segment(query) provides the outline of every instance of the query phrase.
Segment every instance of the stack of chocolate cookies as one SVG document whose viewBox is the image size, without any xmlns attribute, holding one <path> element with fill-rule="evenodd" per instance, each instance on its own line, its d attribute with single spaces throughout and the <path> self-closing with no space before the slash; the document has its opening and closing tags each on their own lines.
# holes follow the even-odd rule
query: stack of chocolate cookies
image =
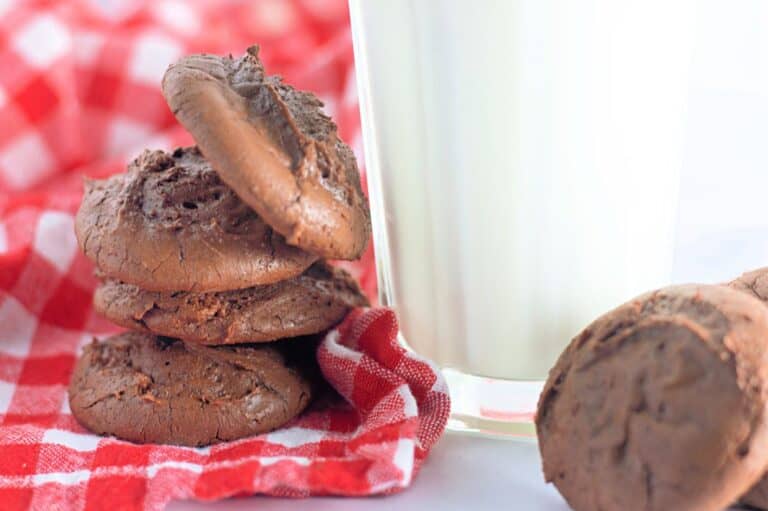
<svg viewBox="0 0 768 511">
<path fill-rule="evenodd" d="M 73 415 L 90 430 L 134 441 L 200 446 L 239 438 L 277 428 L 300 413 L 311 400 L 314 348 L 319 335 L 339 322 L 350 308 L 368 304 L 356 282 L 344 271 L 330 266 L 324 259 L 356 259 L 362 254 L 370 234 L 370 218 L 353 153 L 339 138 L 333 121 L 321 112 L 322 102 L 283 83 L 279 77 L 266 75 L 254 46 L 240 59 L 194 54 L 170 66 L 163 79 L 163 92 L 175 116 L 192 134 L 198 145 L 173 151 L 146 151 L 130 164 L 126 173 L 101 181 L 89 181 L 76 221 L 76 235 L 82 251 L 95 262 L 101 283 L 94 296 L 94 308 L 112 321 L 132 330 L 86 346 L 71 378 L 70 403 Z"/>
</svg>

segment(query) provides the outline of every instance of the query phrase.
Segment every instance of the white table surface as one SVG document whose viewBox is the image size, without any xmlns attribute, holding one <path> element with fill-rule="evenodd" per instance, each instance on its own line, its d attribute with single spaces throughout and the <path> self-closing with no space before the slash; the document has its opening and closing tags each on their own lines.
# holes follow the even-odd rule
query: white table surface
<svg viewBox="0 0 768 511">
<path fill-rule="evenodd" d="M 435 448 L 411 488 L 399 494 L 383 497 L 361 498 L 330 498 L 286 499 L 263 497 L 241 498 L 212 503 L 175 502 L 168 506 L 167 511 L 286 511 L 310 508 L 314 511 L 392 511 L 429 510 L 452 511 L 481 511 L 498 509 L 521 511 L 569 511 L 568 507 L 552 485 L 545 484 L 541 471 L 537 445 L 531 441 L 485 439 L 448 432 Z"/>
</svg>

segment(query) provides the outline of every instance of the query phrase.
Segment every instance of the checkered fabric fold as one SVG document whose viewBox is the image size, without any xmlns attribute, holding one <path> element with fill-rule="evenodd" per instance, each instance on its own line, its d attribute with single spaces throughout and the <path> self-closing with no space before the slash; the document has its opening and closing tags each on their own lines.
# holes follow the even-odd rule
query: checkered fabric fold
<svg viewBox="0 0 768 511">
<path fill-rule="evenodd" d="M 82 196 L 82 175 L 100 177 L 124 170 L 127 159 L 145 147 L 165 148 L 192 143 L 190 136 L 177 126 L 160 93 L 159 82 L 166 65 L 183 54 L 202 51 L 239 54 L 254 41 L 260 43 L 266 68 L 283 74 L 290 83 L 317 92 L 339 125 L 340 134 L 360 156 L 359 121 L 345 0 L 264 0 L 253 2 L 185 2 L 174 0 L 117 3 L 79 1 L 0 3 L 0 509 L 88 510 L 93 509 L 161 509 L 171 499 L 211 500 L 256 493 L 291 496 L 324 495 L 366 495 L 391 492 L 408 486 L 445 426 L 450 405 L 443 379 L 434 367 L 398 346 L 395 314 L 385 309 L 356 310 L 323 340 L 316 354 L 322 371 L 339 395 L 322 396 L 299 418 L 280 431 L 198 450 L 175 446 L 137 445 L 88 433 L 73 420 L 67 404 L 66 387 L 81 345 L 116 331 L 116 327 L 95 315 L 90 304 L 95 283 L 92 264 L 77 251 L 72 219 Z M 371 248 L 359 262 L 344 263 L 371 297 L 376 290 Z M 123 5 L 105 13 L 99 5 Z"/>
</svg>

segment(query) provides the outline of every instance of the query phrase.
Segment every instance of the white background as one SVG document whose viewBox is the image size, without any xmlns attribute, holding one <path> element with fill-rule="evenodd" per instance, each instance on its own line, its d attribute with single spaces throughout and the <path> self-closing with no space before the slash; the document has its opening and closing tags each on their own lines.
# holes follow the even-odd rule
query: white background
<svg viewBox="0 0 768 511">
<path fill-rule="evenodd" d="M 674 278 L 678 282 L 727 280 L 745 270 L 768 265 L 768 2 L 761 0 L 701 0 L 699 4 L 698 37 L 691 69 L 688 122 L 679 207 Z"/>
</svg>

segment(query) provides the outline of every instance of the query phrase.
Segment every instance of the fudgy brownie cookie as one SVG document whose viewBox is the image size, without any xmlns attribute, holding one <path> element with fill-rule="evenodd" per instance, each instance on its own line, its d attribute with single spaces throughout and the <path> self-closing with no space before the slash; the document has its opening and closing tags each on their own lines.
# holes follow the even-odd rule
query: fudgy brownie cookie
<svg viewBox="0 0 768 511">
<path fill-rule="evenodd" d="M 747 272 L 730 282 L 728 285 L 736 289 L 748 292 L 763 302 L 768 304 L 768 268 L 762 268 L 753 271 Z"/>
<path fill-rule="evenodd" d="M 768 458 L 768 428 L 766 424 L 766 398 L 768 390 L 768 309 L 752 296 L 725 286 L 673 286 L 640 297 L 600 317 L 571 342 L 550 373 L 539 402 L 536 424 L 546 480 L 554 483 L 575 511 L 642 509 L 646 511 L 721 511 L 747 490 L 763 474 Z"/>
<path fill-rule="evenodd" d="M 101 181 L 91 181 L 86 184 L 86 193 L 76 219 L 76 233 L 81 248 L 106 276 L 153 291 L 191 291 L 204 292 L 230 290 L 270 283 L 300 275 L 317 257 L 286 244 L 284 237 L 275 232 L 222 181 L 195 147 L 178 149 L 171 153 L 147 150 L 130 164 L 127 173 Z"/>
<path fill-rule="evenodd" d="M 339 139 L 336 126 L 321 110 L 322 103 L 310 93 L 299 91 L 281 81 L 280 77 L 266 75 L 258 56 L 258 47 L 253 46 L 239 59 L 202 54 L 184 57 L 166 71 L 162 84 L 164 96 L 177 119 L 191 132 L 200 148 L 223 179 L 276 230 L 284 235 L 289 243 L 329 259 L 356 259 L 362 254 L 370 234 L 370 217 L 367 201 L 362 192 L 356 160 L 350 148 Z"/>
<path fill-rule="evenodd" d="M 367 301 L 356 282 L 348 273 L 319 261 L 298 277 L 273 284 L 217 293 L 198 293 L 182 292 L 168 293 L 145 291 L 135 286 L 114 281 L 106 281 L 97 289 L 94 298 L 95 309 L 114 322 L 129 328 L 206 344 L 221 344 L 270 341 L 282 338 L 316 333 L 327 329 L 339 322 L 352 307 L 367 305 Z"/>
<path fill-rule="evenodd" d="M 750 488 L 748 492 L 739 499 L 739 503 L 748 505 L 757 509 L 768 510 L 768 475 L 764 475 L 759 481 Z"/>
<path fill-rule="evenodd" d="M 87 345 L 74 370 L 69 390 L 70 406 L 73 414 L 83 426 L 99 434 L 108 434 L 137 443 L 162 443 L 197 446 L 236 439 L 272 430 L 282 425 L 300 413 L 308 404 L 311 392 L 309 382 L 297 368 L 286 362 L 292 349 L 306 348 L 307 339 L 264 345 L 221 347 L 187 346 L 180 341 L 133 332 L 129 332 Z"/>
<path fill-rule="evenodd" d="M 747 292 L 768 305 L 768 268 L 762 268 L 744 274 L 738 278 L 733 280 L 729 285 L 737 289 Z M 768 510 L 768 475 L 764 475 L 740 500 L 740 502 L 756 508 Z"/>
</svg>

